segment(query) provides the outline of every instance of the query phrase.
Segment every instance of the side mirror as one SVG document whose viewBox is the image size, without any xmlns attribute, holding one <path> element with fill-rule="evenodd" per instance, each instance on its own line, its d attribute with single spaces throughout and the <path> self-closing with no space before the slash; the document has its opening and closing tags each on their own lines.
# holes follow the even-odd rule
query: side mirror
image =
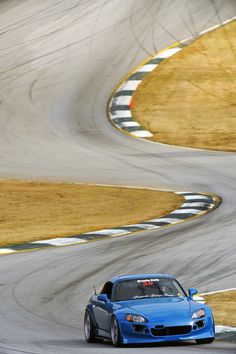
<svg viewBox="0 0 236 354">
<path fill-rule="evenodd" d="M 105 294 L 99 294 L 97 297 L 98 300 L 101 301 L 105 302 L 106 303 L 109 301 L 107 295 Z"/>
<path fill-rule="evenodd" d="M 198 291 L 194 288 L 189 288 L 188 291 L 189 297 L 192 298 L 194 298 L 192 297 L 198 293 Z"/>
</svg>

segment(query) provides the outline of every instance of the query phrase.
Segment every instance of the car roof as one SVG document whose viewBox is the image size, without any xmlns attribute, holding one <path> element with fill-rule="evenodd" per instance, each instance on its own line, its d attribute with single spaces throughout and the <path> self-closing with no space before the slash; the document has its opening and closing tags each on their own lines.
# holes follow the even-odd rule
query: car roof
<svg viewBox="0 0 236 354">
<path fill-rule="evenodd" d="M 158 278 L 165 278 L 174 279 L 176 278 L 172 275 L 164 273 L 142 273 L 140 274 L 125 274 L 119 275 L 112 277 L 109 281 L 113 283 L 120 281 L 129 280 L 143 279 Z"/>
</svg>

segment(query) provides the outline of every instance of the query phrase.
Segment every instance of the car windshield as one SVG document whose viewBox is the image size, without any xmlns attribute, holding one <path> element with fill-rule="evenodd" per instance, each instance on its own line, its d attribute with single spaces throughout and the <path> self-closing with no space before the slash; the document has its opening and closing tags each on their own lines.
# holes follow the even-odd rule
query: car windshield
<svg viewBox="0 0 236 354">
<path fill-rule="evenodd" d="M 140 279 L 120 281 L 117 285 L 116 288 L 114 300 L 117 301 L 134 300 L 138 299 L 166 297 L 185 297 L 186 295 L 176 280 L 172 279 L 164 278 L 152 278 L 150 279 Z"/>
</svg>

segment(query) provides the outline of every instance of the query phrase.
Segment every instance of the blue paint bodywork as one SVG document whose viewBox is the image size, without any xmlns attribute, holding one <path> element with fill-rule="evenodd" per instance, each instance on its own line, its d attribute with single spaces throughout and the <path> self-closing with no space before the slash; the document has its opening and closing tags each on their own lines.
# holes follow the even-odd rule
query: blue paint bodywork
<svg viewBox="0 0 236 354">
<path fill-rule="evenodd" d="M 210 338 L 214 338 L 215 334 L 213 316 L 210 308 L 206 305 L 198 303 L 195 301 L 183 291 L 185 295 L 181 297 L 175 296 L 171 297 L 149 298 L 121 301 L 114 301 L 114 296 L 116 289 L 118 283 L 125 280 L 161 278 L 175 279 L 173 276 L 165 274 L 139 274 L 135 275 L 125 275 L 113 277 L 108 281 L 112 287 L 112 293 L 111 298 L 107 301 L 101 301 L 98 299 L 99 295 L 93 295 L 88 303 L 87 307 L 96 329 L 96 336 L 102 338 L 110 339 L 111 323 L 111 319 L 115 316 L 118 321 L 122 344 L 161 342 L 192 340 Z M 129 314 L 140 315 L 146 319 L 146 322 L 142 323 L 129 322 L 125 317 Z M 197 319 L 192 319 L 192 313 L 200 309 L 205 309 L 205 316 Z"/>
</svg>

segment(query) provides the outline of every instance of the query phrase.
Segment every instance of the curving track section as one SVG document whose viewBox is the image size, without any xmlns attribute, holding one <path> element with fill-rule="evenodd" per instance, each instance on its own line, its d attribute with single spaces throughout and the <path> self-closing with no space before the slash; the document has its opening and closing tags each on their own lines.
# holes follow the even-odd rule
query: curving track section
<svg viewBox="0 0 236 354">
<path fill-rule="evenodd" d="M 165 0 L 96 0 L 35 0 L 19 1 L 0 1 L 0 88 L 0 173 L 1 177 L 46 179 L 119 184 L 211 192 L 221 195 L 224 201 L 219 209 L 205 217 L 167 230 L 140 233 L 136 235 L 101 241 L 96 243 L 0 257 L 0 353 L 48 353 L 119 353 L 108 344 L 86 346 L 82 331 L 82 315 L 85 304 L 94 284 L 99 287 L 106 278 L 113 274 L 127 272 L 172 272 L 187 286 L 197 286 L 202 292 L 235 286 L 235 244 L 236 156 L 230 153 L 208 152 L 171 147 L 134 139 L 118 132 L 109 124 L 106 115 L 106 104 L 113 89 L 126 73 L 149 55 L 177 40 L 193 35 L 217 23 L 236 15 L 236 4 L 234 0 Z M 164 346 L 160 350 L 164 353 L 202 352 L 207 353 L 234 353 L 233 344 L 216 342 L 209 346 L 184 345 L 180 346 Z M 128 349 L 132 353 L 154 353 L 159 349 L 151 347 Z"/>
</svg>

